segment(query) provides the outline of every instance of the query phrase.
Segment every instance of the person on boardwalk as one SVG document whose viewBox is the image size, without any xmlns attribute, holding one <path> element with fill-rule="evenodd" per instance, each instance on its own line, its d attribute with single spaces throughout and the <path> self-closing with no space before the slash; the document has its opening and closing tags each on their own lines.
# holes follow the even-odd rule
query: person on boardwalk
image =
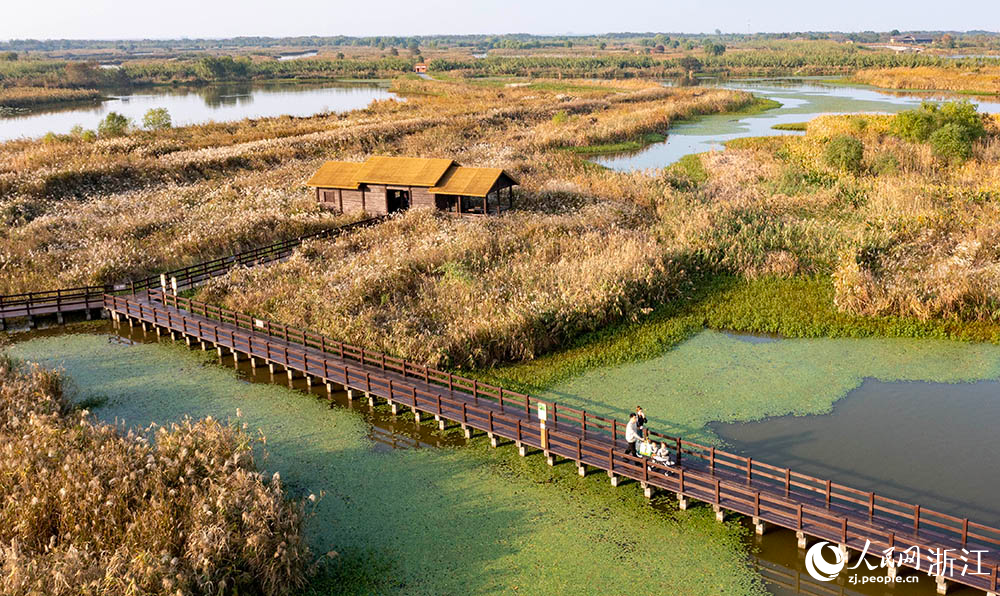
<svg viewBox="0 0 1000 596">
<path fill-rule="evenodd" d="M 636 408 L 635 413 L 637 425 L 637 431 L 641 437 L 645 438 L 647 436 L 646 431 L 646 427 L 647 419 L 641 407 L 637 405 Z"/>
<path fill-rule="evenodd" d="M 637 418 L 636 413 L 631 413 L 626 427 L 625 436 L 628 446 L 625 452 L 628 455 L 635 457 L 637 456 L 636 446 L 640 437 L 638 429 Z"/>
<path fill-rule="evenodd" d="M 661 442 L 658 449 L 656 451 L 653 456 L 653 460 L 658 463 L 668 466 L 673 466 L 674 462 L 665 442 Z"/>
</svg>

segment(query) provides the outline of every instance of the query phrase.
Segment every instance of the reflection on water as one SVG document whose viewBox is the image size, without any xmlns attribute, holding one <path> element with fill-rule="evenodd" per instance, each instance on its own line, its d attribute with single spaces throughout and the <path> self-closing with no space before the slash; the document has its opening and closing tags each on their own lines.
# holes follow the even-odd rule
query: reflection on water
<svg viewBox="0 0 1000 596">
<path fill-rule="evenodd" d="M 720 437 L 738 451 L 770 463 L 865 490 L 990 525 L 1000 526 L 1000 501 L 996 500 L 1000 461 L 992 455 L 1000 449 L 1000 440 L 994 430 L 1000 425 L 1000 381 L 992 380 L 953 384 L 912 381 L 887 382 L 868 379 L 836 404 L 831 414 L 816 416 L 782 416 L 758 422 L 712 425 Z"/>
<path fill-rule="evenodd" d="M 935 98 L 931 94 L 893 94 L 862 86 L 834 85 L 808 79 L 762 79 L 718 82 L 707 81 L 703 84 L 751 92 L 758 96 L 779 102 L 782 106 L 759 114 L 743 116 L 728 114 L 709 115 L 671 126 L 666 141 L 653 144 L 639 152 L 596 157 L 592 160 L 611 169 L 623 171 L 661 168 L 672 164 L 685 155 L 713 150 L 723 150 L 725 142 L 738 138 L 795 134 L 801 132 L 774 130 L 773 125 L 803 122 L 823 114 L 894 113 L 915 107 L 925 100 Z M 1000 113 L 1000 102 L 970 99 L 983 112 Z"/>
<path fill-rule="evenodd" d="M 280 61 L 296 60 L 297 59 L 308 58 L 317 56 L 318 51 L 313 50 L 297 53 L 293 53 L 280 55 L 277 59 Z"/>
<path fill-rule="evenodd" d="M 64 134 L 77 124 L 86 129 L 95 129 L 100 121 L 111 111 L 120 113 L 140 124 L 144 114 L 151 108 L 167 108 L 174 125 L 179 126 L 215 121 L 220 122 L 282 115 L 307 116 L 325 112 L 341 112 L 363 108 L 375 100 L 396 97 L 385 86 L 377 83 L 344 83 L 310 84 L 280 82 L 276 83 L 235 83 L 188 87 L 156 87 L 114 94 L 106 101 L 85 103 L 0 117 L 0 141 L 24 137 L 35 138 L 50 132 Z"/>
</svg>

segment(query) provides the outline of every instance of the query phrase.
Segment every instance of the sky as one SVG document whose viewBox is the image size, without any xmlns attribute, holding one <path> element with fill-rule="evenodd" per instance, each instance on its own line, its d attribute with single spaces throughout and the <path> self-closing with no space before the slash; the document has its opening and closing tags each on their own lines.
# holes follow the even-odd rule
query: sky
<svg viewBox="0 0 1000 596">
<path fill-rule="evenodd" d="M 1000 3 L 996 0 L 952 0 L 945 10 L 939 0 L 700 0 L 268 0 L 173 0 L 165 3 L 148 0 L 0 0 L 0 39 L 118 39 L 203 37 L 329 35 L 417 35 L 475 33 L 583 34 L 628 31 L 702 33 L 718 29 L 728 33 L 810 31 L 969 30 L 973 29 L 1000 30 Z"/>
</svg>

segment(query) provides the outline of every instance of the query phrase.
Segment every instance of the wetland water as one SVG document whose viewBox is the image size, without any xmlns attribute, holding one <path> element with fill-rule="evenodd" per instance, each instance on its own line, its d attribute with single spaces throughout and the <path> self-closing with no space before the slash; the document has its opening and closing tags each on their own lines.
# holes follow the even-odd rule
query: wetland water
<svg viewBox="0 0 1000 596">
<path fill-rule="evenodd" d="M 391 573 L 402 582 L 399 593 L 505 592 L 520 584 L 522 593 L 550 593 L 592 589 L 608 594 L 630 576 L 656 593 L 659 579 L 653 566 L 622 565 L 621 540 L 635 540 L 639 549 L 670 543 L 670 564 L 685 566 L 687 553 L 677 540 L 717 528 L 709 510 L 695 509 L 693 515 L 704 517 L 698 530 L 664 518 L 645 519 L 639 530 L 624 530 L 625 515 L 599 505 L 639 491 L 632 485 L 610 490 L 598 499 L 597 511 L 570 486 L 538 484 L 514 477 L 480 442 L 468 444 L 459 433 L 439 433 L 432 424 L 416 425 L 409 415 L 392 416 L 384 406 L 371 409 L 362 401 L 348 402 L 342 392 L 329 401 L 322 386 L 310 390 L 298 379 L 290 392 L 284 373 L 272 377 L 264 367 L 253 372 L 247 364 L 220 366 L 215 357 L 142 331 L 116 330 L 107 324 L 10 334 L 12 355 L 64 368 L 80 399 L 103 399 L 94 412 L 102 419 L 139 427 L 170 423 L 184 416 L 234 418 L 239 408 L 240 420 L 267 435 L 265 470 L 279 471 L 292 496 L 326 491 L 307 529 L 318 553 L 334 547 L 348 558 L 384 550 L 400 567 Z M 1000 349 L 941 342 L 808 340 L 746 341 L 744 337 L 706 331 L 658 360 L 637 364 L 650 372 L 641 388 L 619 382 L 615 370 L 594 372 L 583 385 L 563 386 L 559 398 L 616 414 L 640 400 L 658 428 L 673 402 L 678 419 L 694 426 L 699 420 L 723 417 L 711 404 L 727 395 L 746 408 L 749 393 L 769 394 L 774 387 L 790 380 L 790 392 L 756 411 L 781 411 L 794 392 L 812 390 L 802 406 L 805 411 L 820 409 L 861 374 L 879 375 L 895 369 L 901 376 L 955 377 L 946 371 L 964 369 L 982 377 L 1000 372 Z M 778 530 L 748 543 L 754 562 L 773 594 L 885 594 L 885 587 L 820 584 L 807 576 L 793 533 Z M 890 593 L 901 596 L 934 594 L 934 584 L 922 577 L 920 583 L 896 585 Z M 552 569 L 580 569 L 582 564 L 595 569 L 584 583 L 558 573 Z M 903 468 L 934 463 L 917 451 Z M 680 396 L 703 384 L 705 389 L 686 405 Z M 841 367 L 828 364 L 837 353 L 849 355 Z M 667 496 L 650 513 L 674 507 Z M 874 434 L 864 431 L 851 436 L 859 443 Z M 594 473 L 586 480 L 607 486 Z M 567 483 L 578 481 L 569 467 Z M 771 450 L 772 458 L 782 458 L 781 450 Z M 700 419 L 693 410 L 707 410 Z"/>
<path fill-rule="evenodd" d="M 666 167 L 688 154 L 723 149 L 726 142 L 737 138 L 797 134 L 802 132 L 774 130 L 773 125 L 804 122 L 824 114 L 893 113 L 916 107 L 924 100 L 936 98 L 934 94 L 903 94 L 886 92 L 863 86 L 824 83 L 817 79 L 775 79 L 771 80 L 745 80 L 716 83 L 707 79 L 703 84 L 752 92 L 757 96 L 780 102 L 782 107 L 751 115 L 720 114 L 704 116 L 691 121 L 680 122 L 670 128 L 665 141 L 652 144 L 637 152 L 594 157 L 592 161 L 618 171 L 653 169 Z M 1000 113 L 1000 102 L 961 97 L 971 101 L 978 106 L 980 112 Z"/>
<path fill-rule="evenodd" d="M 374 593 L 425 594 L 547 594 L 618 593 L 622 584 L 643 585 L 653 594 L 683 594 L 682 586 L 699 586 L 698 593 L 756 594 L 759 583 L 739 534 L 714 522 L 708 510 L 679 515 L 650 508 L 636 486 L 613 488 L 601 474 L 579 479 L 571 465 L 546 466 L 541 457 L 518 458 L 512 447 L 490 450 L 482 436 L 467 443 L 458 428 L 440 433 L 432 421 L 418 427 L 408 413 L 393 417 L 384 404 L 371 410 L 365 401 L 348 402 L 342 392 L 328 399 L 325 388 L 309 388 L 299 379 L 290 392 L 285 374 L 271 376 L 265 367 L 253 372 L 244 361 L 235 373 L 230 358 L 220 367 L 213 351 L 205 353 L 140 330 L 114 330 L 106 324 L 1 335 L 16 342 L 8 350 L 15 356 L 62 368 L 77 388 L 75 398 L 102 401 L 93 412 L 104 420 L 144 429 L 151 423 L 166 424 L 186 416 L 237 419 L 267 436 L 266 476 L 277 470 L 292 497 L 323 493 L 305 529 L 315 552 L 338 551 L 337 558 L 385 577 L 387 583 L 369 589 Z M 670 544 L 671 568 L 638 565 L 640 553 L 655 553 Z"/>
<path fill-rule="evenodd" d="M 49 109 L 34 110 L 9 116 L 0 116 L 0 141 L 24 137 L 35 138 L 50 132 L 65 134 L 78 124 L 86 129 L 96 129 L 98 123 L 112 110 L 124 115 L 139 125 L 144 114 L 151 108 L 167 108 L 175 126 L 285 115 L 308 116 L 326 112 L 343 112 L 366 107 L 374 100 L 396 97 L 383 83 L 297 83 L 275 82 L 218 84 L 193 87 L 158 86 L 138 89 L 118 95 L 112 94 L 108 100 Z"/>
</svg>

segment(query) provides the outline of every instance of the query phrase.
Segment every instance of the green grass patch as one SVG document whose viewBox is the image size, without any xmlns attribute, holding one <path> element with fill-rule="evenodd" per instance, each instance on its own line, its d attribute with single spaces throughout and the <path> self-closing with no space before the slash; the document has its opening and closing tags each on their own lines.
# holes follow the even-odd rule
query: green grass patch
<svg viewBox="0 0 1000 596">
<path fill-rule="evenodd" d="M 806 131 L 808 122 L 798 122 L 796 123 L 792 123 L 774 124 L 771 128 L 775 130 L 794 131 Z"/>
<path fill-rule="evenodd" d="M 669 173 L 678 174 L 685 177 L 695 184 L 701 184 L 708 180 L 709 175 L 702 162 L 700 154 L 689 154 L 682 157 L 668 168 Z"/>
<path fill-rule="evenodd" d="M 651 144 L 665 141 L 667 137 L 665 135 L 657 133 L 647 133 L 640 138 L 622 142 L 580 147 L 567 147 L 563 148 L 575 153 L 585 155 L 593 155 L 615 153 L 625 153 L 638 151 Z"/>
</svg>

